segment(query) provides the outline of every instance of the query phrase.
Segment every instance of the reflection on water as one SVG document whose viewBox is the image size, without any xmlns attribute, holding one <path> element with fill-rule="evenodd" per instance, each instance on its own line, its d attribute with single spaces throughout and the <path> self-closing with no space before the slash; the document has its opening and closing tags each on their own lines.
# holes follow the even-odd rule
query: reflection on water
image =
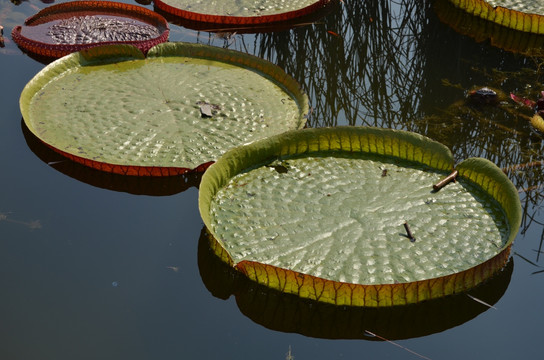
<svg viewBox="0 0 544 360">
<path fill-rule="evenodd" d="M 492 69 L 504 63 L 503 67 L 518 69 L 534 66 L 534 62 L 530 59 L 502 53 L 497 49 L 482 53 L 481 47 L 456 43 L 436 30 L 443 24 L 438 22 L 430 5 L 420 7 L 409 1 L 400 6 L 392 2 L 382 2 L 360 6 L 356 3 L 345 3 L 345 11 L 331 14 L 326 21 L 293 33 L 287 32 L 257 35 L 258 46 L 254 53 L 278 64 L 300 81 L 310 96 L 313 113 L 309 125 L 314 127 L 344 125 L 365 125 L 394 128 L 403 128 L 424 134 L 449 146 L 459 160 L 475 156 L 483 156 L 503 166 L 527 161 L 526 148 L 541 145 L 542 137 L 532 130 L 523 110 L 518 110 L 513 102 L 498 108 L 468 109 L 463 102 L 469 89 L 479 86 L 491 86 L 502 89 L 503 93 L 524 91 L 530 84 L 534 89 L 534 98 L 538 97 L 539 78 L 534 71 L 515 72 Z M 472 60 L 486 57 L 487 64 L 480 64 Z M 330 34 L 328 30 L 334 31 L 338 36 Z"/>
<path fill-rule="evenodd" d="M 54 151 L 43 143 L 33 134 L 29 130 L 23 120 L 21 120 L 21 126 L 27 145 L 38 158 L 58 171 L 75 179 L 96 187 L 139 195 L 165 196 L 182 192 L 192 187 L 198 187 L 203 173 L 191 172 L 177 176 L 155 177 L 147 177 L 125 176 L 117 174 L 100 171 L 69 160 L 65 157 Z"/>
<path fill-rule="evenodd" d="M 463 324 L 490 308 L 477 300 L 493 305 L 503 296 L 510 282 L 513 269 L 512 258 L 498 274 L 469 292 L 470 297 L 463 293 L 411 305 L 385 308 L 363 308 L 343 306 L 341 307 L 304 299 L 259 285 L 251 281 L 221 261 L 209 247 L 209 235 L 205 228 L 201 232 L 198 248 L 198 264 L 202 280 L 211 294 L 224 300 L 234 295 L 240 311 L 255 322 L 273 330 L 298 333 L 313 337 L 335 339 L 357 339 L 378 340 L 378 337 L 367 337 L 364 331 L 369 331 L 388 339 L 404 339 L 423 336 L 439 332 Z"/>
<path fill-rule="evenodd" d="M 508 99 L 510 91 L 536 100 L 541 89 L 542 74 L 539 70 L 542 60 L 481 46 L 457 35 L 438 20 L 431 3 L 421 5 L 414 1 L 367 2 L 364 7 L 356 2 L 344 2 L 342 11 L 333 12 L 320 22 L 294 31 L 257 34 L 252 52 L 279 65 L 300 82 L 309 96 L 313 111 L 308 123 L 311 127 L 346 125 L 364 125 L 412 130 L 448 145 L 458 161 L 473 157 L 484 157 L 501 166 L 520 191 L 524 210 L 523 233 L 531 226 L 543 227 L 541 216 L 543 176 L 541 165 L 543 157 L 543 136 L 532 128 L 528 119 L 531 115 Z M 201 276 L 208 288 L 216 297 L 227 298 L 234 292 L 241 311 L 258 323 L 270 328 L 319 337 L 363 338 L 365 327 L 378 326 L 376 333 L 391 338 L 405 338 L 425 335 L 458 325 L 476 316 L 482 305 L 462 295 L 407 309 L 345 311 L 331 316 L 336 309 L 323 306 L 324 317 L 314 315 L 321 304 L 312 304 L 247 283 L 240 286 L 238 277 L 224 269 L 214 269 L 214 275 L 225 274 L 221 281 L 209 275 L 205 255 L 199 255 Z M 478 290 L 493 304 L 500 298 L 507 288 L 512 270 L 512 261 L 502 274 Z M 466 101 L 469 91 L 484 86 L 492 87 L 501 93 L 501 102 L 495 106 L 475 106 Z M 247 52 L 248 47 L 239 42 L 226 44 Z M 358 319 L 356 327 L 338 329 L 339 324 L 349 326 L 351 319 Z M 405 329 L 401 326 L 386 327 L 393 322 L 415 325 Z M 410 315 L 428 311 L 431 316 Z M 374 325 L 362 319 L 379 319 Z M 422 325 L 421 318 L 433 320 Z M 449 308 L 449 316 L 439 313 Z M 205 245 L 201 245 L 201 252 L 206 253 Z"/>
<path fill-rule="evenodd" d="M 276 63 L 298 80 L 309 95 L 313 110 L 308 126 L 367 125 L 413 130 L 450 146 L 457 160 L 483 155 L 504 169 L 519 190 L 524 213 L 521 232 L 512 250 L 537 266 L 516 257 L 515 272 L 511 260 L 500 276 L 470 294 L 493 305 L 499 302 L 496 311 L 461 295 L 414 309 L 413 315 L 402 309 L 368 311 L 332 308 L 273 293 L 238 279 L 220 263 L 206 260 L 207 243 L 201 240 L 196 270 L 194 243 L 201 229 L 193 191 L 162 197 L 130 196 L 100 189 L 152 194 L 159 187 L 164 195 L 185 190 L 184 184 L 149 184 L 124 184 L 125 178 L 103 174 L 68 162 L 52 164 L 59 171 L 45 171 L 29 158 L 37 156 L 48 164 L 61 160 L 22 137 L 17 93 L 39 68 L 12 43 L 8 28 L 22 23 L 48 1 L 28 0 L 15 7 L 16 0 L 0 2 L 0 24 L 4 26 L 5 48 L 0 48 L 0 65 L 3 72 L 0 102 L 4 115 L 0 122 L 0 146 L 4 159 L 0 186 L 1 210 L 6 218 L 27 223 L 46 214 L 54 214 L 40 231 L 30 231 L 19 225 L 0 220 L 1 271 L 6 275 L 0 283 L 8 291 L 0 303 L 5 310 L 2 354 L 10 358 L 81 358 L 82 349 L 92 358 L 150 358 L 195 357 L 213 358 L 256 357 L 277 360 L 292 345 L 295 358 L 358 358 L 363 353 L 373 358 L 405 358 L 412 357 L 389 346 L 375 347 L 373 341 L 350 342 L 307 339 L 290 335 L 290 331 L 320 338 L 364 338 L 362 328 L 391 339 L 404 339 L 461 327 L 404 344 L 436 359 L 471 358 L 480 351 L 496 359 L 540 356 L 542 274 L 530 274 L 541 269 L 544 233 L 543 194 L 543 136 L 533 130 L 515 105 L 476 109 L 465 106 L 464 100 L 469 89 L 487 86 L 536 100 L 542 88 L 544 59 L 513 54 L 457 33 L 439 19 L 430 2 L 412 0 L 346 1 L 312 24 L 288 30 L 251 35 L 239 32 L 228 38 L 173 25 L 169 40 L 208 43 L 254 54 Z M 212 301 L 234 295 L 239 306 L 231 307 L 228 301 Z M 113 280 L 123 285 L 115 288 L 115 298 L 110 298 Z M 483 332 L 498 341 L 481 341 Z M 394 326 L 414 320 L 415 327 Z M 151 0 L 135 0 L 151 8 Z M 170 274 L 184 278 L 170 282 Z M 319 318 L 308 316 L 317 308 Z M 25 157 L 26 146 L 35 152 Z M 73 186 L 79 181 L 93 186 Z M 200 291 L 202 281 L 210 291 Z M 165 267 L 179 264 L 179 271 Z M 245 321 L 240 311 L 255 322 Z M 267 331 L 253 322 L 277 331 Z M 208 346 L 211 338 L 219 346 Z M 82 205 L 91 210 L 80 212 Z"/>
<path fill-rule="evenodd" d="M 335 11 L 323 21 L 296 31 L 257 35 L 258 46 L 255 54 L 272 60 L 301 82 L 312 100 L 314 114 L 310 126 L 366 125 L 396 128 L 417 114 L 421 96 L 420 88 L 423 84 L 423 69 L 427 61 L 421 48 L 429 6 L 420 7 L 414 1 L 402 6 L 390 1 L 382 2 L 367 2 L 363 7 L 357 2 L 345 2 L 343 11 Z"/>
<path fill-rule="evenodd" d="M 449 0 L 436 0 L 433 5 L 435 11 L 440 20 L 447 24 L 460 33 L 474 38 L 478 43 L 489 39 L 492 45 L 508 51 L 519 52 L 528 55 L 542 56 L 544 54 L 542 48 L 544 45 L 544 36 L 532 34 L 525 32 L 507 29 L 493 22 L 486 21 L 478 16 L 469 15 L 464 11 L 453 6 Z"/>
</svg>

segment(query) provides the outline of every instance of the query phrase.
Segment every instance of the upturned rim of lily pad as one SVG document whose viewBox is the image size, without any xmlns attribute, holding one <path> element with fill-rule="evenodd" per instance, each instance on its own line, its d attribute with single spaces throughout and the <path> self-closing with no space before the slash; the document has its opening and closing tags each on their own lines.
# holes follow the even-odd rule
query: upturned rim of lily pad
<svg viewBox="0 0 544 360">
<path fill-rule="evenodd" d="M 137 48 L 131 45 L 107 45 L 94 47 L 70 54 L 54 61 L 39 72 L 24 88 L 20 97 L 20 106 L 25 124 L 32 133 L 46 145 L 70 160 L 101 171 L 130 176 L 175 176 L 191 172 L 204 172 L 217 158 L 206 159 L 193 166 L 162 163 L 155 165 L 128 164 L 118 159 L 110 162 L 83 155 L 77 149 L 76 143 L 64 149 L 48 139 L 49 134 L 37 130 L 36 125 L 42 120 L 31 116 L 32 101 L 35 96 L 41 96 L 42 89 L 72 70 L 87 67 L 91 72 L 95 70 L 94 65 L 114 64 L 118 67 L 122 62 L 131 67 L 138 67 L 138 61 L 149 59 L 172 58 L 179 58 L 180 62 L 186 63 L 190 59 L 207 62 L 228 65 L 254 74 L 265 82 L 270 83 L 279 88 L 296 105 L 297 111 L 295 118 L 288 120 L 293 123 L 286 129 L 281 129 L 280 133 L 290 129 L 300 129 L 304 127 L 307 119 L 308 106 L 308 98 L 297 81 L 278 66 L 268 61 L 252 55 L 233 50 L 200 44 L 177 42 L 168 42 L 154 46 L 146 56 Z M 221 149 L 221 153 L 228 151 L 230 147 Z"/>
<path fill-rule="evenodd" d="M 502 6 L 492 6 L 488 1 L 482 0 L 449 0 L 454 6 L 463 10 L 472 15 L 479 17 L 483 19 L 505 27 L 511 29 L 534 34 L 544 34 L 544 15 L 525 12 L 507 8 Z"/>
<path fill-rule="evenodd" d="M 375 307 L 405 305 L 463 292 L 473 288 L 491 277 L 503 268 L 509 257 L 511 246 L 517 234 L 521 221 L 521 206 L 516 188 L 503 172 L 494 164 L 484 158 L 471 158 L 463 161 L 455 166 L 453 157 L 449 149 L 443 145 L 416 133 L 398 130 L 367 127 L 339 127 L 297 130 L 289 132 L 230 150 L 205 172 L 199 188 L 199 210 L 204 223 L 212 239 L 210 246 L 220 259 L 253 281 L 277 290 L 313 300 L 337 305 Z M 507 239 L 497 254 L 473 267 L 443 276 L 402 283 L 365 284 L 337 281 L 251 260 L 234 261 L 224 242 L 213 229 L 212 221 L 211 204 L 218 192 L 225 187 L 232 178 L 250 169 L 277 159 L 295 155 L 299 157 L 314 154 L 322 156 L 324 152 L 330 152 L 332 156 L 343 152 L 354 153 L 379 154 L 420 164 L 425 167 L 447 173 L 455 170 L 458 179 L 472 183 L 500 204 L 508 227 Z"/>
<path fill-rule="evenodd" d="M 216 24 L 241 26 L 256 25 L 260 25 L 284 22 L 300 18 L 320 10 L 331 2 L 337 0 L 318 0 L 307 6 L 293 11 L 279 12 L 275 14 L 256 16 L 239 16 L 210 14 L 195 12 L 173 6 L 168 4 L 162 0 L 154 0 L 154 3 L 157 8 L 171 15 L 196 23 Z"/>
<path fill-rule="evenodd" d="M 438 0 L 433 4 L 433 8 L 441 21 L 448 25 L 458 33 L 469 36 L 479 42 L 490 39 L 491 45 L 507 51 L 533 56 L 540 56 L 543 54 L 544 40 L 544 34 L 540 33 L 530 33 L 517 29 L 506 27 L 501 23 L 490 21 L 478 14 L 472 14 L 456 4 L 451 0 Z"/>
<path fill-rule="evenodd" d="M 52 5 L 41 10 L 34 15 L 26 19 L 23 25 L 19 25 L 13 28 L 11 35 L 15 43 L 22 49 L 29 54 L 47 59 L 56 59 L 71 53 L 97 46 L 103 45 L 120 44 L 128 44 L 133 45 L 140 49 L 144 54 L 151 48 L 156 45 L 167 41 L 169 36 L 169 27 L 168 23 L 164 17 L 157 13 L 144 7 L 135 5 L 111 1 L 72 1 L 68 2 Z M 145 40 L 125 41 L 108 41 L 78 44 L 61 44 L 47 43 L 39 40 L 24 36 L 23 31 L 25 27 L 30 27 L 44 24 L 57 20 L 79 16 L 84 16 L 89 14 L 96 15 L 113 15 L 124 18 L 130 18 L 137 19 L 154 27 L 158 30 L 159 36 Z"/>
</svg>

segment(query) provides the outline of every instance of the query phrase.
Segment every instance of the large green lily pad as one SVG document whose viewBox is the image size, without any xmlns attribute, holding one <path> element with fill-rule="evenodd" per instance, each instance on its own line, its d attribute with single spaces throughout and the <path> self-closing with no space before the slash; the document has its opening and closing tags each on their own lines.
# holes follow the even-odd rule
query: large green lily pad
<svg viewBox="0 0 544 360">
<path fill-rule="evenodd" d="M 479 158 L 467 159 L 455 167 L 459 174 L 456 181 L 437 191 L 432 186 L 454 169 L 452 154 L 442 145 L 414 133 L 374 128 L 338 128 L 294 131 L 229 151 L 205 173 L 200 188 L 200 209 L 205 225 L 216 241 L 211 245 L 220 257 L 253 280 L 279 290 L 322 301 L 345 305 L 381 306 L 411 303 L 467 290 L 489 277 L 503 266 L 519 226 L 521 211 L 517 191 L 502 171 L 489 161 Z M 404 227 L 406 222 L 412 237 Z"/>
<path fill-rule="evenodd" d="M 202 170 L 230 148 L 289 130 L 303 128 L 309 101 L 296 82 L 277 66 L 253 56 L 234 51 L 196 44 L 176 43 L 164 43 L 152 48 L 146 57 L 134 46 L 116 45 L 93 48 L 69 55 L 48 65 L 27 84 L 21 95 L 20 104 L 25 123 L 31 132 L 51 147 L 71 159 L 101 170 L 130 175 L 173 175 L 196 169 Z"/>
</svg>

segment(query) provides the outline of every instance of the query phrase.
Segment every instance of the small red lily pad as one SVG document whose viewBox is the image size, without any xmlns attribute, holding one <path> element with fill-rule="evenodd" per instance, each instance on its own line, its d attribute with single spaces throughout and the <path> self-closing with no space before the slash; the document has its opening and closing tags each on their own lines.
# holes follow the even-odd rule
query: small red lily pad
<svg viewBox="0 0 544 360">
<path fill-rule="evenodd" d="M 106 1 L 74 1 L 47 7 L 25 21 L 24 25 L 15 27 L 12 32 L 12 38 L 23 50 L 31 54 L 51 58 L 58 58 L 74 52 L 99 45 L 116 44 L 130 44 L 136 46 L 145 54 L 151 47 L 168 40 L 169 28 L 167 21 L 160 15 L 143 7 L 122 3 Z"/>
<path fill-rule="evenodd" d="M 222 0 L 215 2 L 206 1 L 178 0 L 154 0 L 155 5 L 159 10 L 182 19 L 199 23 L 245 26 L 252 25 L 260 25 L 285 22 L 300 18 L 321 10 L 335 0 L 297 0 L 287 1 L 279 0 L 265 1 L 263 0 L 254 2 L 252 1 Z"/>
</svg>

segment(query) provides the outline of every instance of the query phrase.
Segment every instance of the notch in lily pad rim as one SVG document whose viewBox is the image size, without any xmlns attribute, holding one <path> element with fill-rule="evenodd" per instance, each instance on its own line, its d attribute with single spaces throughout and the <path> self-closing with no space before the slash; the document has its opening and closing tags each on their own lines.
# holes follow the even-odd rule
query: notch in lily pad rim
<svg viewBox="0 0 544 360">
<path fill-rule="evenodd" d="M 337 281 L 251 260 L 234 261 L 224 242 L 214 231 L 212 223 L 211 204 L 218 192 L 236 175 L 279 158 L 288 159 L 292 156 L 303 156 L 328 152 L 332 155 L 340 153 L 357 153 L 378 154 L 410 161 L 440 172 L 449 173 L 454 167 L 453 155 L 445 146 L 418 134 L 396 130 L 361 127 L 339 127 L 292 131 L 230 150 L 205 172 L 199 190 L 199 210 L 207 230 L 211 236 L 210 246 L 217 256 L 253 281 L 272 288 L 304 298 L 339 305 L 372 307 L 402 305 L 424 301 L 466 291 L 489 279 L 505 265 L 521 222 L 521 206 L 517 191 L 512 183 L 498 167 L 489 161 L 481 158 L 473 158 L 465 160 L 456 166 L 459 180 L 470 182 L 500 204 L 508 227 L 507 237 L 496 255 L 474 266 L 448 275 L 401 283 L 362 284 Z"/>
<path fill-rule="evenodd" d="M 118 64 L 125 62 L 131 66 L 137 66 L 136 62 L 146 59 L 143 53 L 133 45 L 108 45 L 90 48 L 70 54 L 53 62 L 40 71 L 24 88 L 20 98 L 20 106 L 25 124 L 32 133 L 46 145 L 71 160 L 102 171 L 124 175 L 137 176 L 172 176 L 179 175 L 189 172 L 202 172 L 216 160 L 207 158 L 192 166 L 175 166 L 170 163 L 165 163 L 149 165 L 127 164 L 120 161 L 104 161 L 81 155 L 76 149 L 68 150 L 63 149 L 48 140 L 34 125 L 41 121 L 30 116 L 33 98 L 42 93 L 42 89 L 71 69 L 88 66 L 93 70 L 92 64 Z M 188 58 L 198 59 L 226 64 L 249 71 L 265 81 L 274 84 L 293 101 L 297 108 L 296 117 L 290 120 L 288 127 L 276 132 L 283 132 L 290 129 L 299 129 L 305 126 L 307 114 L 309 108 L 307 95 L 302 90 L 298 82 L 276 65 L 266 60 L 242 52 L 205 45 L 177 42 L 166 42 L 153 47 L 147 54 L 147 59 L 176 58 L 185 63 Z M 234 146 L 219 150 L 223 153 Z"/>
<path fill-rule="evenodd" d="M 112 15 L 129 18 L 137 19 L 154 27 L 158 30 L 159 36 L 145 40 L 125 41 L 106 41 L 89 43 L 67 44 L 60 44 L 48 43 L 27 37 L 23 35 L 23 26 L 19 25 L 13 28 L 12 33 L 12 37 L 15 43 L 25 51 L 29 53 L 50 59 L 59 58 L 68 54 L 95 46 L 115 44 L 130 44 L 135 46 L 145 53 L 151 48 L 156 45 L 167 41 L 169 36 L 169 25 L 165 18 L 156 12 L 140 6 L 112 1 L 73 1 L 64 3 L 52 5 L 43 9 L 34 15 L 25 20 L 24 26 L 29 27 L 44 24 L 49 22 L 77 16 L 83 16 L 88 14 L 97 15 Z"/>
<path fill-rule="evenodd" d="M 318 0 L 307 6 L 291 11 L 280 12 L 273 14 L 258 16 L 236 16 L 204 13 L 191 11 L 172 5 L 170 1 L 164 0 L 154 0 L 155 6 L 162 11 L 175 16 L 181 18 L 198 23 L 219 24 L 228 25 L 237 25 L 241 26 L 248 25 L 259 25 L 290 21 L 313 13 L 328 5 L 332 1 L 337 0 Z"/>
</svg>

